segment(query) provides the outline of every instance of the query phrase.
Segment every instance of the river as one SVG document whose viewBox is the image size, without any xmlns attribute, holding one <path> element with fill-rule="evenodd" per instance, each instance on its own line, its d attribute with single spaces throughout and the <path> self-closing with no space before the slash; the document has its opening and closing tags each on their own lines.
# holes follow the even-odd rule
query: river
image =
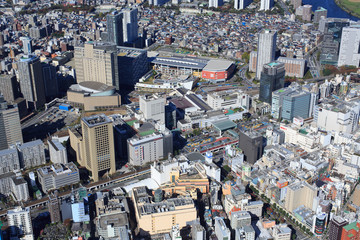
<svg viewBox="0 0 360 240">
<path fill-rule="evenodd" d="M 328 17 L 347 18 L 356 21 L 360 19 L 349 14 L 345 11 L 338 7 L 334 0 L 303 0 L 303 5 L 308 4 L 312 5 L 312 9 L 313 11 L 317 10 L 318 7 L 323 7 L 328 10 Z"/>
</svg>

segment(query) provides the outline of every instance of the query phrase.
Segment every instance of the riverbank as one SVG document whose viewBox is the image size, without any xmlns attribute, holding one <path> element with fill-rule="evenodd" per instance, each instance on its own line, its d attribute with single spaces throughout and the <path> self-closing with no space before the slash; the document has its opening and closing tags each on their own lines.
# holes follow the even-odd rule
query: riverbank
<svg viewBox="0 0 360 240">
<path fill-rule="evenodd" d="M 335 2 L 341 9 L 345 11 L 351 15 L 355 17 L 360 18 L 360 1 L 356 0 L 350 1 L 352 0 L 335 0 Z"/>
</svg>

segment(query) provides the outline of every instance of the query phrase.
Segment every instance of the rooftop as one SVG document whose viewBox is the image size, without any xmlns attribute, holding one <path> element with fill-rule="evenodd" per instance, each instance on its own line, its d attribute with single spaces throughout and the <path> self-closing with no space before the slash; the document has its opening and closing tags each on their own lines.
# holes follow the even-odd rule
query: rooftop
<svg viewBox="0 0 360 240">
<path fill-rule="evenodd" d="M 111 120 L 104 114 L 99 114 L 101 115 L 96 115 L 88 117 L 86 117 L 82 118 L 82 121 L 89 127 L 93 127 L 104 124 L 109 123 L 111 123 Z"/>
</svg>

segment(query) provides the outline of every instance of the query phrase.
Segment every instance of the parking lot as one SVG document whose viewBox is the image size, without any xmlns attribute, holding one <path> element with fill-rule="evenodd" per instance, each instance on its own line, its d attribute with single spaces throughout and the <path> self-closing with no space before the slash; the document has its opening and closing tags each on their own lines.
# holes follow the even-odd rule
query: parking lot
<svg viewBox="0 0 360 240">
<path fill-rule="evenodd" d="M 52 134 L 58 131 L 66 128 L 70 125 L 77 121 L 80 116 L 76 111 L 67 111 L 59 109 L 59 104 L 57 104 L 43 112 L 39 113 L 33 117 L 29 120 L 22 124 L 22 128 L 24 137 L 24 141 L 30 141 L 33 139 L 43 139 Z"/>
</svg>

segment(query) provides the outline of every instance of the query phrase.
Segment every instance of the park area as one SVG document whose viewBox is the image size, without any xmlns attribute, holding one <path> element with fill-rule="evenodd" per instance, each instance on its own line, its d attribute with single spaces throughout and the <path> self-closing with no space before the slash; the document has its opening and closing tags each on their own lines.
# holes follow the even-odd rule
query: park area
<svg viewBox="0 0 360 240">
<path fill-rule="evenodd" d="M 339 6 L 352 15 L 357 16 L 355 17 L 360 17 L 360 0 L 338 0 L 336 1 Z"/>
</svg>

